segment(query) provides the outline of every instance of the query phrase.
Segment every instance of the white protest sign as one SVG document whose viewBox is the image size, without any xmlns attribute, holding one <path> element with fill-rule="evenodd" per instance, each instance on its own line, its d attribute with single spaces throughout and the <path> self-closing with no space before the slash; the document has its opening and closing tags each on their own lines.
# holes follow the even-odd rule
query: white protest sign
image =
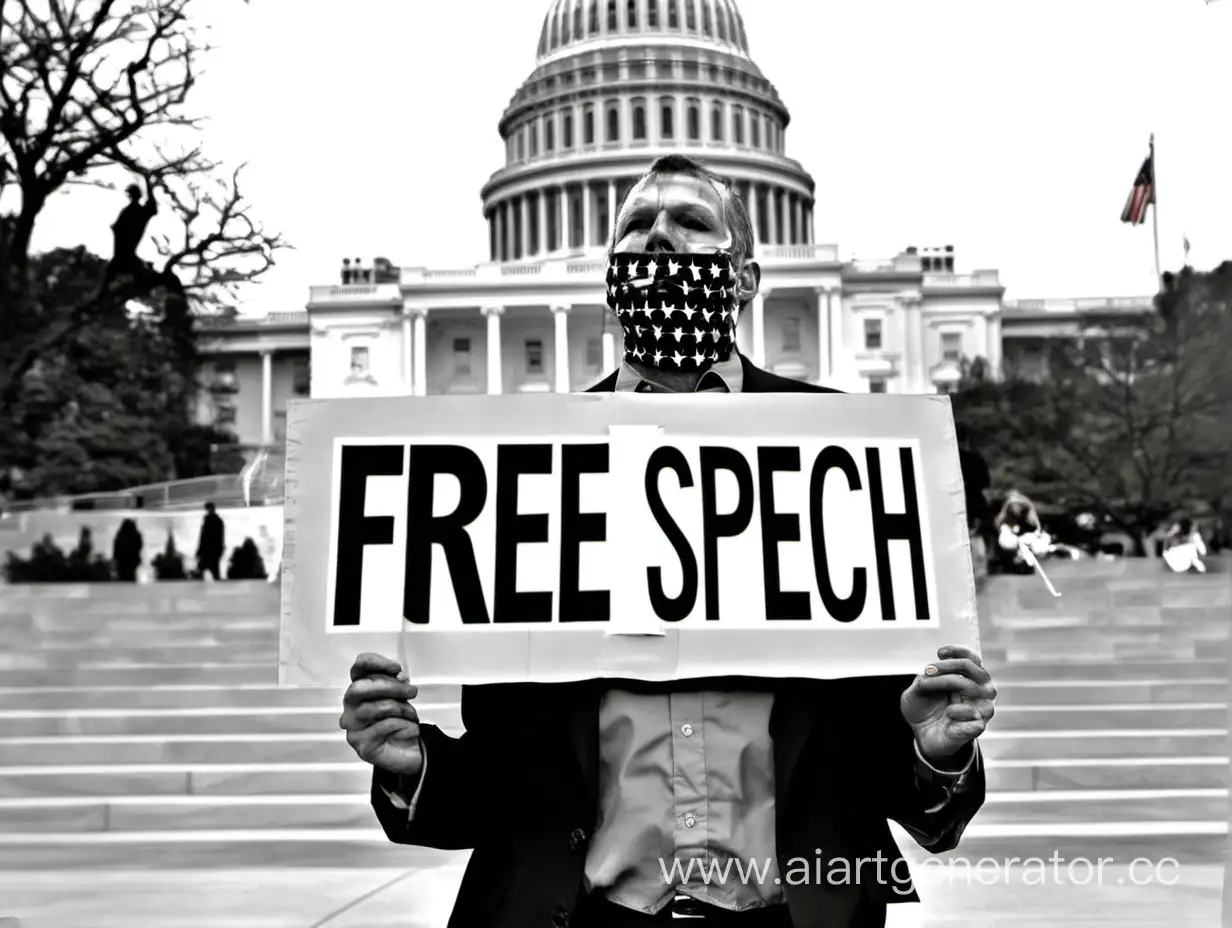
<svg viewBox="0 0 1232 928">
<path fill-rule="evenodd" d="M 296 403 L 289 416 L 282 676 L 284 683 L 337 684 L 361 650 L 404 656 L 417 682 L 545 682 L 601 677 L 668 679 L 726 675 L 824 677 L 914 672 L 944 643 L 976 645 L 977 626 L 960 471 L 947 398 L 796 394 L 661 396 L 586 394 L 548 397 L 445 397 Z"/>
</svg>

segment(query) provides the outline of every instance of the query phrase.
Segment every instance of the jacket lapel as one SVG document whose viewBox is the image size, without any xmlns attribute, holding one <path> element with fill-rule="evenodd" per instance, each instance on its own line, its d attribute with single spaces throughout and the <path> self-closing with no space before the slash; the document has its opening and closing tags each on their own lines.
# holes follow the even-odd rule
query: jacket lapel
<svg viewBox="0 0 1232 928">
<path fill-rule="evenodd" d="M 589 793 L 597 798 L 598 792 L 598 753 L 599 705 L 600 691 L 598 682 L 587 682 L 577 685 L 576 691 L 567 697 L 569 707 L 566 720 L 570 742 L 576 755 L 582 775 Z"/>
<path fill-rule="evenodd" d="M 817 718 L 818 704 L 816 686 L 804 681 L 787 680 L 778 683 L 770 721 L 770 730 L 773 743 L 777 801 L 782 804 L 786 801 L 789 786 L 801 753 Z"/>
</svg>

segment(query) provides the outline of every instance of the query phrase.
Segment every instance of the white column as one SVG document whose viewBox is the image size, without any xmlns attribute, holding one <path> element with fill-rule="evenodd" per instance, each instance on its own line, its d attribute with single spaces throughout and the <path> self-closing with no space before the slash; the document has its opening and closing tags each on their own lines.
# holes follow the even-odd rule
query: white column
<svg viewBox="0 0 1232 928">
<path fill-rule="evenodd" d="M 427 390 L 426 318 L 428 310 L 424 307 L 412 307 L 410 311 L 413 323 L 413 394 L 419 396 L 426 395 Z"/>
<path fill-rule="evenodd" d="M 748 204 L 750 219 L 753 231 L 754 242 L 760 245 L 758 194 L 758 185 L 754 182 L 750 182 L 750 195 Z"/>
<path fill-rule="evenodd" d="M 528 193 L 523 193 L 519 198 L 522 252 L 524 258 L 529 256 L 534 250 L 529 238 L 530 224 L 530 210 L 529 197 Z"/>
<path fill-rule="evenodd" d="M 583 208 L 583 237 L 582 246 L 584 249 L 590 247 L 593 236 L 592 191 L 591 186 L 589 182 L 584 182 L 582 186 Z"/>
<path fill-rule="evenodd" d="M 796 245 L 804 242 L 806 237 L 803 232 L 803 211 L 800 197 L 794 194 L 791 199 L 792 205 L 792 210 L 795 222 L 796 234 Z"/>
<path fill-rule="evenodd" d="M 414 386 L 413 373 L 412 330 L 412 319 L 408 309 L 404 306 L 402 318 L 402 372 L 405 390 L 405 395 L 413 395 Z"/>
<path fill-rule="evenodd" d="M 273 351 L 268 349 L 261 351 L 262 367 L 262 441 L 264 445 L 272 445 L 274 440 L 272 424 L 273 415 L 272 400 L 272 369 Z"/>
<path fill-rule="evenodd" d="M 990 369 L 990 375 L 996 379 L 1000 379 L 1002 363 L 1002 331 L 1000 310 L 999 307 L 988 315 L 987 330 L 987 359 Z"/>
<path fill-rule="evenodd" d="M 827 386 L 831 377 L 830 362 L 830 347 L 831 341 L 830 318 L 830 292 L 828 288 L 814 288 L 817 302 L 818 358 L 818 384 Z"/>
<path fill-rule="evenodd" d="M 847 355 L 844 334 L 842 293 L 841 287 L 829 290 L 830 348 L 830 366 L 831 386 L 842 387 L 841 379 L 847 375 Z"/>
<path fill-rule="evenodd" d="M 487 394 L 492 395 L 498 395 L 502 393 L 502 364 L 501 319 L 503 312 L 503 306 L 487 306 L 482 310 L 487 319 Z"/>
<path fill-rule="evenodd" d="M 561 185 L 560 190 L 561 238 L 561 250 L 567 251 L 570 247 L 571 237 L 571 214 L 569 192 L 567 185 Z"/>
<path fill-rule="evenodd" d="M 778 212 L 776 211 L 777 191 L 774 186 L 768 186 L 767 191 L 768 227 L 768 244 L 779 244 Z"/>
<path fill-rule="evenodd" d="M 570 392 L 569 369 L 568 320 L 569 306 L 552 306 L 552 311 L 554 318 L 554 347 L 555 373 L 554 388 L 556 393 L 566 393 Z"/>
<path fill-rule="evenodd" d="M 752 321 L 752 336 L 753 342 L 751 360 L 756 367 L 764 367 L 766 362 L 765 343 L 765 302 L 771 291 L 766 289 L 761 289 L 752 301 L 753 316 Z"/>
<path fill-rule="evenodd" d="M 616 198 L 616 184 L 615 180 L 609 180 L 607 193 L 608 201 L 608 215 L 609 229 L 604 232 L 610 236 L 616 227 L 616 211 L 617 207 Z"/>
<path fill-rule="evenodd" d="M 605 331 L 602 336 L 602 358 L 603 370 L 606 372 L 613 370 L 616 366 L 616 355 L 615 334 L 609 331 Z"/>
</svg>

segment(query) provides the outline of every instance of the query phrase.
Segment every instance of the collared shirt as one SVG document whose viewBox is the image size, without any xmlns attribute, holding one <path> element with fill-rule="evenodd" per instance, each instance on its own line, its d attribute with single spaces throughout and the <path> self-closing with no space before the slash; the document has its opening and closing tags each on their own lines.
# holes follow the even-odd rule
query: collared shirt
<svg viewBox="0 0 1232 928">
<path fill-rule="evenodd" d="M 775 842 L 775 784 L 772 740 L 769 733 L 772 693 L 736 690 L 710 691 L 684 683 L 608 690 L 601 700 L 599 714 L 599 816 L 585 864 L 586 885 L 615 903 L 645 913 L 659 912 L 679 892 L 728 910 L 746 910 L 782 901 Z M 712 365 L 700 378 L 694 392 L 739 392 L 743 385 L 743 366 L 734 351 L 729 360 Z M 676 392 L 644 377 L 626 362 L 617 374 L 616 391 Z M 763 868 L 760 879 L 740 880 L 735 866 L 747 867 L 750 861 Z M 728 867 L 728 879 L 713 877 Z"/>
</svg>

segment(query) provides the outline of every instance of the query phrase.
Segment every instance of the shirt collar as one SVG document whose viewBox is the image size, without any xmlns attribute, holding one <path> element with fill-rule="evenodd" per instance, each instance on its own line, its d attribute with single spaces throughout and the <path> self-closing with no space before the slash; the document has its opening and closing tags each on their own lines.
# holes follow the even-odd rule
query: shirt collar
<svg viewBox="0 0 1232 928">
<path fill-rule="evenodd" d="M 704 372 L 693 392 L 706 392 L 713 391 L 735 393 L 742 393 L 743 381 L 743 366 L 738 353 L 734 349 L 727 360 L 715 363 Z M 617 375 L 615 392 L 634 392 L 645 382 L 655 392 L 677 392 L 645 377 L 625 361 L 623 359 Z"/>
</svg>

